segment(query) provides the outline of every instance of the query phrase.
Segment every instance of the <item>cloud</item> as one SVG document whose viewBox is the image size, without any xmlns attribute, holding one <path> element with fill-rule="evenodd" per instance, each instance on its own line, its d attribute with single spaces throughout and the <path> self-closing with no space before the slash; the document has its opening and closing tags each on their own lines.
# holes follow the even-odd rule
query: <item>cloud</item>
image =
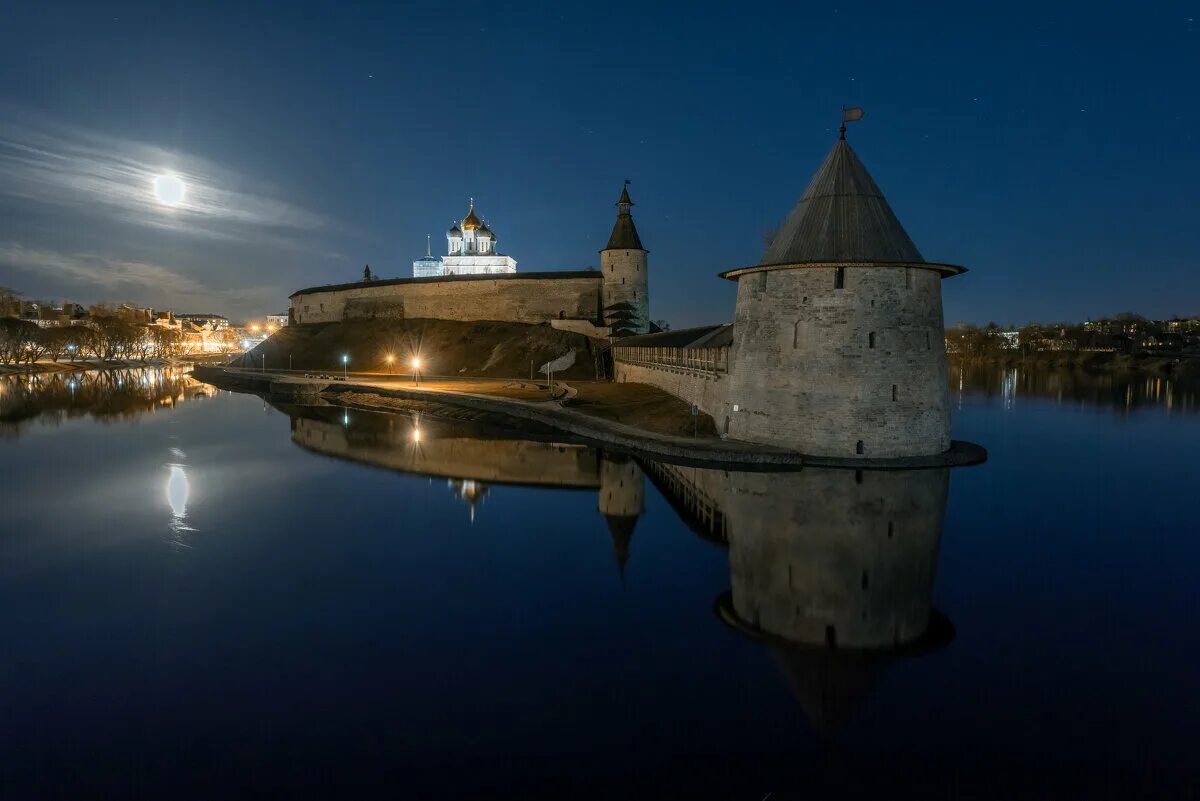
<svg viewBox="0 0 1200 801">
<path fill-rule="evenodd" d="M 277 287 L 243 287 L 235 289 L 213 289 L 163 266 L 146 262 L 125 260 L 87 253 L 68 254 L 50 250 L 26 247 L 18 243 L 0 244 L 0 265 L 35 275 L 41 280 L 72 288 L 76 298 L 83 296 L 101 296 L 111 300 L 135 299 L 139 302 L 177 311 L 190 308 L 209 307 L 215 304 L 234 304 L 242 308 L 249 306 L 265 308 L 280 301 Z"/>
<path fill-rule="evenodd" d="M 243 191 L 247 178 L 203 159 L 140 142 L 56 124 L 0 105 L 0 194 L 19 201 L 40 203 L 186 234 L 223 239 L 287 243 L 281 232 L 293 237 L 299 232 L 325 232 L 338 227 L 327 217 L 261 191 Z M 170 172 L 184 181 L 187 188 L 183 202 L 176 206 L 160 204 L 152 188 L 155 177 Z"/>
</svg>

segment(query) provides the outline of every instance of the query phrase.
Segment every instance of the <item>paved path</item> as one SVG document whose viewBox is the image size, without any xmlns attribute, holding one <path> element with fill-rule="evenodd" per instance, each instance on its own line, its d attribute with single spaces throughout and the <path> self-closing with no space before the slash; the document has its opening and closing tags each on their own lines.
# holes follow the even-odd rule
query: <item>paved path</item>
<svg viewBox="0 0 1200 801">
<path fill-rule="evenodd" d="M 655 433 L 562 407 L 558 400 L 542 400 L 487 394 L 487 389 L 504 390 L 519 381 L 494 379 L 435 379 L 417 386 L 410 378 L 396 379 L 351 374 L 348 378 L 320 379 L 307 378 L 303 375 L 235 368 L 196 367 L 196 377 L 220 385 L 223 380 L 260 392 L 271 392 L 271 385 L 294 384 L 313 389 L 311 394 L 335 394 L 359 407 L 372 407 L 371 396 L 424 400 L 504 414 L 510 417 L 542 423 L 611 448 L 670 461 L 720 467 L 794 469 L 804 466 L 843 467 L 862 469 L 906 469 L 961 466 L 985 462 L 987 452 L 978 445 L 955 441 L 947 453 L 930 456 L 889 459 L 818 457 L 769 446 L 709 437 L 687 437 Z M 376 408 L 388 412 L 387 404 L 376 404 Z"/>
</svg>

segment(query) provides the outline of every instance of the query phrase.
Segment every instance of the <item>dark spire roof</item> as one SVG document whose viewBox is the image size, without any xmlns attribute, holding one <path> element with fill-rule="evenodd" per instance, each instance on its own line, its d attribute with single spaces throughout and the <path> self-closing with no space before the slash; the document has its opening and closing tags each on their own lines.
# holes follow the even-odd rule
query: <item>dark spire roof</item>
<svg viewBox="0 0 1200 801">
<path fill-rule="evenodd" d="M 629 196 L 627 187 L 630 181 L 626 181 L 617 204 L 619 210 L 617 218 L 605 250 L 624 250 L 629 249 L 644 250 L 631 214 L 632 201 Z"/>
<path fill-rule="evenodd" d="M 638 516 L 614 515 L 604 514 L 612 540 L 614 553 L 619 569 L 623 577 L 625 566 L 629 557 L 629 547 Z"/>
<path fill-rule="evenodd" d="M 805 192 L 771 242 L 762 261 L 763 265 L 811 262 L 925 262 L 920 253 L 903 228 L 865 167 L 845 140 L 839 140 L 812 179 Z"/>
</svg>

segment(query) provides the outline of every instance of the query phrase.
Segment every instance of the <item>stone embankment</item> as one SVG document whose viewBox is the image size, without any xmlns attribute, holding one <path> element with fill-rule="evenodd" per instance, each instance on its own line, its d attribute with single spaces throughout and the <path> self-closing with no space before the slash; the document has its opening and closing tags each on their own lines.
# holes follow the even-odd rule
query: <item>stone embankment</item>
<svg viewBox="0 0 1200 801">
<path fill-rule="evenodd" d="M 219 387 L 290 399 L 320 397 L 359 407 L 389 411 L 388 399 L 420 400 L 487 412 L 551 427 L 603 447 L 668 462 L 740 469 L 797 469 L 805 466 L 868 469 L 913 469 L 964 466 L 982 463 L 987 457 L 986 450 L 974 444 L 955 441 L 950 450 L 940 455 L 889 459 L 816 457 L 784 449 L 713 437 L 690 437 L 657 433 L 566 408 L 554 400 L 534 401 L 511 397 L 401 385 L 374 377 L 315 378 L 221 367 L 197 366 L 193 376 Z"/>
</svg>

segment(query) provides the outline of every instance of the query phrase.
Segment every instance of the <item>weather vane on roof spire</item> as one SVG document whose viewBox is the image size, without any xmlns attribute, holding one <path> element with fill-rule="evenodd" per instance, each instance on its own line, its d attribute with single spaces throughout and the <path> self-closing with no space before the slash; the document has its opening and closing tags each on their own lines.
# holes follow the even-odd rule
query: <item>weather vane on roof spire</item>
<svg viewBox="0 0 1200 801">
<path fill-rule="evenodd" d="M 852 122 L 861 120 L 865 116 L 864 108 L 855 106 L 849 107 L 842 105 L 842 112 L 843 116 L 841 125 L 839 129 L 839 140 L 845 140 L 846 126 L 846 122 Z"/>
</svg>

